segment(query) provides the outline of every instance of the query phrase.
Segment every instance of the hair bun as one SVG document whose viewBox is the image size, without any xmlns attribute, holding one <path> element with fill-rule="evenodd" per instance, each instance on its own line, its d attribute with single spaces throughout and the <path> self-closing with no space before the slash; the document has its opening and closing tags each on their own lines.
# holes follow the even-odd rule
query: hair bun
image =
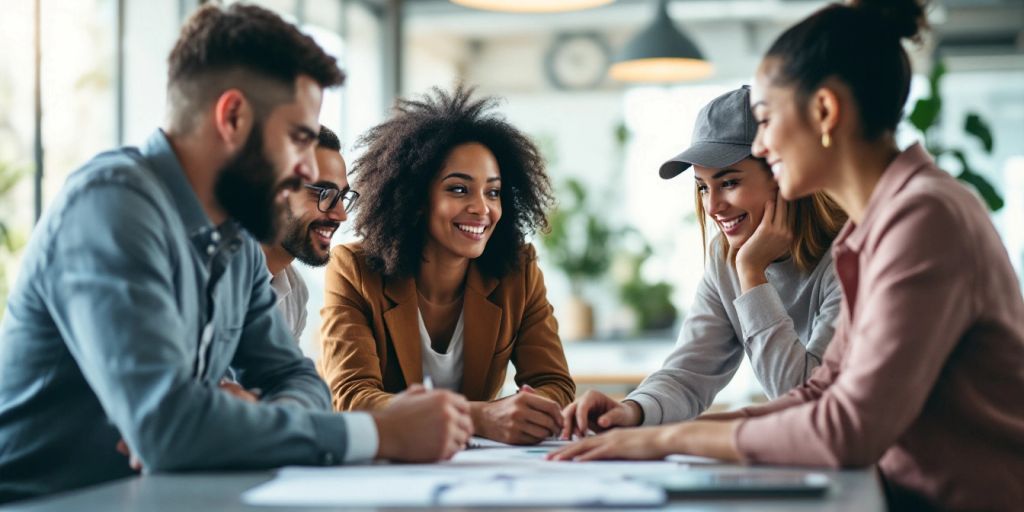
<svg viewBox="0 0 1024 512">
<path fill-rule="evenodd" d="M 921 31 L 927 27 L 926 8 L 927 0 L 850 0 L 850 7 L 875 14 L 891 32 L 900 38 L 916 38 Z"/>
</svg>

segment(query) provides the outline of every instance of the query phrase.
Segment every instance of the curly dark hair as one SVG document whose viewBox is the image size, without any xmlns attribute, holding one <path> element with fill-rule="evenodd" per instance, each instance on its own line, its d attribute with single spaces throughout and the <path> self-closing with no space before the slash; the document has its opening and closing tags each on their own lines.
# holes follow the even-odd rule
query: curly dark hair
<svg viewBox="0 0 1024 512">
<path fill-rule="evenodd" d="M 427 235 L 427 217 L 430 184 L 453 149 L 462 144 L 475 142 L 487 147 L 493 154 L 499 166 L 502 182 L 501 202 L 502 216 L 477 263 L 483 274 L 500 278 L 518 266 L 526 235 L 548 228 L 547 211 L 553 203 L 550 183 L 544 169 L 544 161 L 536 145 L 524 134 L 501 117 L 489 111 L 500 101 L 495 97 L 472 98 L 473 89 L 459 84 L 451 94 L 436 87 L 419 100 L 398 100 L 389 119 L 371 129 L 359 139 L 358 146 L 367 150 L 353 165 L 354 187 L 360 190 L 362 200 L 354 206 L 358 212 L 354 225 L 355 232 L 362 237 L 370 268 L 387 276 L 410 276 L 418 272 Z"/>
<path fill-rule="evenodd" d="M 212 3 L 199 8 L 184 24 L 178 39 L 168 58 L 168 90 L 173 124 L 186 130 L 191 127 L 192 117 L 228 88 L 238 88 L 244 92 L 262 116 L 279 103 L 291 100 L 294 96 L 294 82 L 299 75 L 309 75 L 322 89 L 341 85 L 345 78 L 334 57 L 330 56 L 309 36 L 271 11 L 257 6 L 237 3 L 226 8 Z"/>
</svg>

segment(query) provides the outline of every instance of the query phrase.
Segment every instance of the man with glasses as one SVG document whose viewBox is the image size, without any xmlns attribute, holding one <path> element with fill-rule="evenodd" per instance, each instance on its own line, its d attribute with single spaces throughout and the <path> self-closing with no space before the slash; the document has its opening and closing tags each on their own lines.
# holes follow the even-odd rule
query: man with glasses
<svg viewBox="0 0 1024 512">
<path fill-rule="evenodd" d="M 263 244 L 262 249 L 266 257 L 268 269 L 272 277 L 271 285 L 277 294 L 277 306 L 284 317 L 296 341 L 300 341 L 307 319 L 306 307 L 309 296 L 307 286 L 292 264 L 295 259 L 309 266 L 322 267 L 329 261 L 330 242 L 340 223 L 346 220 L 347 216 L 359 194 L 348 186 L 346 174 L 346 164 L 340 152 L 340 141 L 334 132 L 321 125 L 315 155 L 320 177 L 315 183 L 305 185 L 305 190 L 290 196 L 287 203 L 283 228 L 284 237 L 279 244 Z"/>
</svg>

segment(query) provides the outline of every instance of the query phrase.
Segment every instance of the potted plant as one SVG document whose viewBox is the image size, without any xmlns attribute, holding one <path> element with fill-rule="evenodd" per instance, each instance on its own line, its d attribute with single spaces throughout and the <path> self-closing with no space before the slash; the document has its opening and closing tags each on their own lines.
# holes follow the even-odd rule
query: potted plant
<svg viewBox="0 0 1024 512">
<path fill-rule="evenodd" d="M 649 244 L 641 239 L 641 248 L 637 250 L 623 251 L 617 258 L 616 267 L 622 270 L 615 273 L 620 275 L 619 298 L 633 313 L 635 333 L 670 330 L 674 325 L 677 317 L 677 310 L 671 301 L 672 285 L 663 281 L 650 282 L 641 275 L 643 266 L 653 252 Z"/>
<path fill-rule="evenodd" d="M 549 260 L 566 275 L 569 281 L 572 295 L 565 309 L 559 316 L 562 323 L 562 337 L 567 340 L 578 340 L 592 337 L 594 333 L 593 308 L 583 297 L 583 286 L 585 282 L 601 277 L 605 274 L 611 264 L 611 249 L 609 244 L 614 233 L 602 217 L 593 211 L 587 201 L 587 190 L 579 180 L 567 179 L 561 189 L 559 205 L 549 217 L 549 230 L 541 239 Z"/>
</svg>

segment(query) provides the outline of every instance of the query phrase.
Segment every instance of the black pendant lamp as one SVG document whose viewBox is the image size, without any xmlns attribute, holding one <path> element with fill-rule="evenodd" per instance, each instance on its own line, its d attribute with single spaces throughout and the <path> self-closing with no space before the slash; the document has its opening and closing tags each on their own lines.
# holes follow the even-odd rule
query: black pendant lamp
<svg viewBox="0 0 1024 512">
<path fill-rule="evenodd" d="M 714 68 L 703 56 L 695 44 L 674 25 L 668 14 L 667 8 L 668 0 L 659 0 L 654 21 L 627 43 L 623 49 L 615 58 L 608 74 L 615 80 L 626 82 L 667 83 L 701 79 L 709 76 Z"/>
</svg>

